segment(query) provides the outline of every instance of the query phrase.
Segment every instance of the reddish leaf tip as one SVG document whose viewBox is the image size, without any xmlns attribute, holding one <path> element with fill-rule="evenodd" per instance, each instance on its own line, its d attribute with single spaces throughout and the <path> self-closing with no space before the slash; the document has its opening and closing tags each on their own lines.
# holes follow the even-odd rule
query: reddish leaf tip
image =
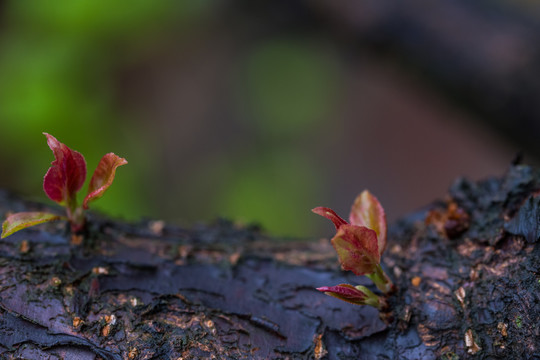
<svg viewBox="0 0 540 360">
<path fill-rule="evenodd" d="M 353 304 L 360 305 L 365 305 L 368 295 L 362 291 L 360 289 L 349 284 L 339 284 L 339 285 L 328 287 L 328 286 L 316 288 L 327 295 L 335 297 L 339 299 Z M 366 289 L 366 291 L 373 295 L 370 291 Z"/>
<path fill-rule="evenodd" d="M 128 163 L 126 159 L 118 156 L 113 153 L 108 153 L 102 157 L 91 179 L 88 190 L 88 193 L 84 200 L 83 207 L 87 210 L 89 202 L 96 200 L 102 197 L 105 192 L 111 185 L 115 177 L 116 169 L 120 166 L 125 165 Z"/>
<path fill-rule="evenodd" d="M 328 292 L 332 289 L 330 287 L 326 286 L 317 288 L 315 289 L 321 292 Z"/>
<path fill-rule="evenodd" d="M 337 230 L 338 229 L 343 225 L 349 224 L 347 222 L 338 215 L 332 209 L 325 207 L 317 207 L 313 209 L 312 208 L 312 212 L 319 215 L 324 217 L 332 221 Z"/>
</svg>

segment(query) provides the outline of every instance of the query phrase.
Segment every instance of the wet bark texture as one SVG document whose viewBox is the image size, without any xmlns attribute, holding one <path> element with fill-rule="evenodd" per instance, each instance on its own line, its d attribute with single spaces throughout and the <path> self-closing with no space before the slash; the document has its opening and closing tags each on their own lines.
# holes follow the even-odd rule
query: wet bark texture
<svg viewBox="0 0 540 360">
<path fill-rule="evenodd" d="M 368 281 L 339 271 L 334 252 L 327 239 L 299 242 L 287 242 L 261 235 L 255 228 L 247 228 L 225 221 L 184 230 L 155 221 L 127 224 L 93 216 L 83 245 L 75 245 L 63 223 L 35 227 L 17 233 L 0 242 L 0 352 L 3 358 L 49 359 L 189 359 L 208 358 L 225 359 L 274 358 L 305 359 L 535 359 L 540 357 L 539 321 L 540 263 L 538 235 L 540 172 L 527 166 L 513 166 L 504 177 L 476 183 L 461 179 L 452 186 L 446 198 L 390 227 L 389 246 L 384 258 L 384 266 L 399 288 L 388 300 L 393 310 L 393 318 L 389 325 L 380 320 L 377 311 L 368 307 L 355 306 L 317 292 L 314 287 L 344 283 L 369 285 Z M 25 202 L 5 192 L 0 192 L 0 212 L 43 209 L 43 205 Z"/>
</svg>

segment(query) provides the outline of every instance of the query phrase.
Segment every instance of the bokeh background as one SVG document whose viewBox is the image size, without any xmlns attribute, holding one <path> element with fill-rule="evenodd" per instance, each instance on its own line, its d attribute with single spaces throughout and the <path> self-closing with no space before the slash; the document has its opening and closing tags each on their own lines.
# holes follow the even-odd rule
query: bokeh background
<svg viewBox="0 0 540 360">
<path fill-rule="evenodd" d="M 355 196 L 366 187 L 379 197 L 391 221 L 445 195 L 447 187 L 460 175 L 475 179 L 503 173 L 519 150 L 524 152 L 529 163 L 540 156 L 540 46 L 540 5 L 533 1 L 446 2 L 428 5 L 419 0 L 403 3 L 380 0 L 323 0 L 224 1 L 133 0 L 127 3 L 101 0 L 57 0 L 52 2 L 0 1 L 0 185 L 33 199 L 45 201 L 41 180 L 53 158 L 42 134 L 45 130 L 85 156 L 91 172 L 103 154 L 112 151 L 128 159 L 130 165 L 120 168 L 113 186 L 94 208 L 129 221 L 147 217 L 187 226 L 221 217 L 245 223 L 258 223 L 271 234 L 298 237 L 324 236 L 332 226 L 308 211 L 318 205 L 330 206 L 345 217 Z"/>
</svg>

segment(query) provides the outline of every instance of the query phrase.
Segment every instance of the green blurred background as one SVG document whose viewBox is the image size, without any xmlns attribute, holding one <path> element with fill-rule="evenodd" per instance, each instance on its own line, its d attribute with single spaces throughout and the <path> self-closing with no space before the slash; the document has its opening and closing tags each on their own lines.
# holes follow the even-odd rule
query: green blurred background
<svg viewBox="0 0 540 360">
<path fill-rule="evenodd" d="M 53 158 L 42 132 L 48 132 L 86 157 L 90 173 L 104 153 L 112 151 L 128 160 L 130 165 L 118 169 L 117 178 L 107 195 L 95 204 L 96 209 L 127 220 L 149 217 L 188 226 L 222 216 L 246 223 L 257 222 L 272 234 L 298 237 L 321 236 L 330 229 L 325 222 L 308 211 L 318 205 L 331 206 L 345 217 L 355 195 L 367 187 L 376 194 L 385 206 L 391 220 L 444 194 L 448 185 L 459 175 L 478 177 L 501 173 L 518 148 L 480 119 L 484 116 L 449 98 L 447 92 L 433 92 L 433 83 L 401 57 L 380 49 L 382 45 L 353 37 L 377 19 L 377 12 L 358 13 L 359 26 L 338 26 L 350 23 L 343 15 L 354 16 L 343 8 L 321 2 L 290 1 L 262 2 L 139 0 L 122 3 L 100 0 L 59 0 L 52 2 L 0 1 L 0 185 L 35 199 L 46 200 L 40 182 Z"/>
</svg>

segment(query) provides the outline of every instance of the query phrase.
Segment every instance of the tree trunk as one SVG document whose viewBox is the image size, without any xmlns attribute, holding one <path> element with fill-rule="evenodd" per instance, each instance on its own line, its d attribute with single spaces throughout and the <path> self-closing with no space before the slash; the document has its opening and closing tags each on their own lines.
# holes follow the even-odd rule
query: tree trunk
<svg viewBox="0 0 540 360">
<path fill-rule="evenodd" d="M 21 231 L 0 242 L 0 353 L 5 358 L 50 359 L 192 359 L 205 358 L 228 359 L 258 358 L 301 359 L 531 359 L 540 357 L 539 324 L 539 297 L 540 289 L 538 231 L 539 202 L 533 194 L 540 189 L 540 172 L 527 166 L 513 166 L 504 178 L 474 183 L 461 179 L 453 185 L 445 202 L 441 201 L 396 223 L 390 230 L 388 251 L 383 256 L 385 267 L 399 289 L 388 299 L 392 313 L 385 324 L 374 308 L 351 305 L 318 292 L 315 287 L 345 283 L 369 285 L 368 281 L 340 271 L 335 254 L 327 239 L 291 242 L 264 236 L 255 228 L 243 227 L 227 221 L 218 221 L 213 225 L 182 229 L 154 221 L 132 225 L 92 216 L 82 245 L 75 244 L 79 239 L 70 236 L 64 224 L 51 224 Z M 42 205 L 22 201 L 6 192 L 0 192 L 0 212 L 43 209 Z"/>
</svg>

